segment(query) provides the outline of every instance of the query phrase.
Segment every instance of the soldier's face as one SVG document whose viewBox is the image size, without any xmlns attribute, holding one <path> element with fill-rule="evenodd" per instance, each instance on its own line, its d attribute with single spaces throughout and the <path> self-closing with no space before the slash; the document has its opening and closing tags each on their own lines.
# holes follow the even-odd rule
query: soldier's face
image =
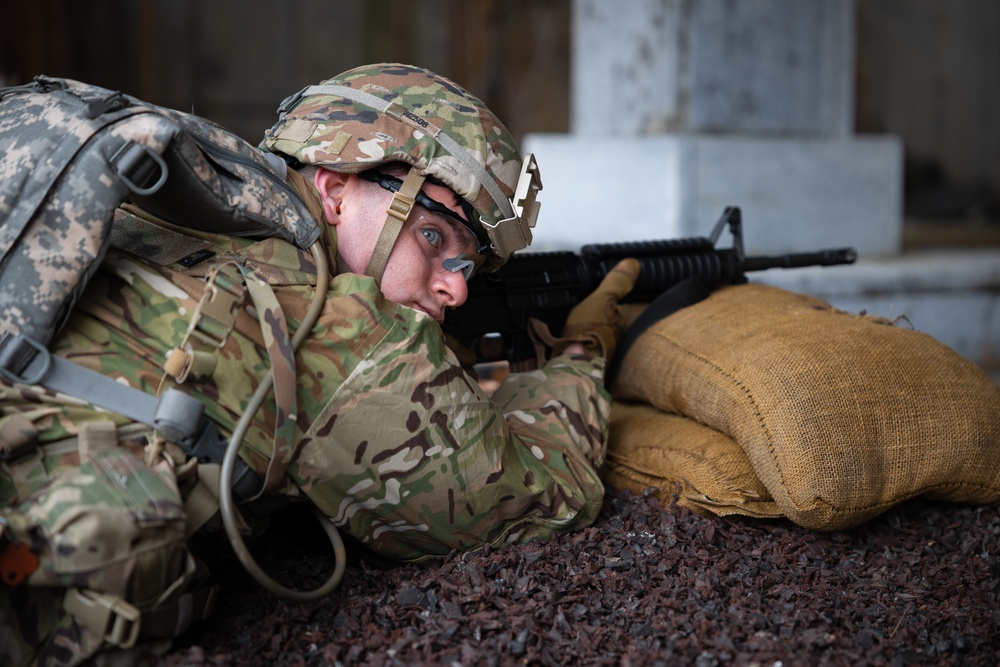
<svg viewBox="0 0 1000 667">
<path fill-rule="evenodd" d="M 465 275 L 460 271 L 450 271 L 443 268 L 444 260 L 463 256 L 477 257 L 475 239 L 469 231 L 448 216 L 415 206 L 398 237 L 383 273 L 381 288 L 388 299 L 424 312 L 441 323 L 447 308 L 461 306 L 469 295 Z M 336 225 L 338 250 L 352 272 L 363 273 L 374 251 L 393 194 L 378 185 L 351 175 L 345 179 L 337 195 L 338 200 L 333 212 L 327 211 L 327 218 Z M 452 192 L 446 187 L 426 182 L 422 189 L 425 194 L 460 215 L 464 215 Z"/>
<path fill-rule="evenodd" d="M 475 243 L 471 235 L 461 224 L 442 214 L 430 212 L 416 205 L 403 227 L 387 263 L 381 285 L 383 293 L 391 300 L 426 312 L 439 322 L 443 321 L 446 308 L 460 306 L 467 300 L 468 290 L 464 273 L 445 270 L 442 263 L 447 259 L 462 256 L 476 256 Z M 446 202 L 455 201 L 448 189 L 438 185 L 425 183 L 422 190 L 430 197 L 448 206 Z M 453 210 L 460 214 L 462 209 L 456 205 Z M 388 205 L 388 199 L 382 208 L 383 212 Z"/>
</svg>

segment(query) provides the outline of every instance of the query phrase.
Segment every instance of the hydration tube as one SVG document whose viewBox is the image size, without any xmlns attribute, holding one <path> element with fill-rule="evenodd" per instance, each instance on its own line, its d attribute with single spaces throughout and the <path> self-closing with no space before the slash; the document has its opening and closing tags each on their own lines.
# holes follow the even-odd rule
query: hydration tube
<svg viewBox="0 0 1000 667">
<path fill-rule="evenodd" d="M 240 445 L 256 413 L 264 401 L 273 384 L 273 372 L 268 371 L 250 400 L 246 410 L 236 425 L 223 458 L 220 476 L 220 511 L 226 533 L 236 555 L 246 570 L 264 589 L 278 597 L 297 602 L 312 602 L 320 600 L 336 590 L 342 580 L 346 564 L 346 551 L 341 537 L 335 525 L 313 505 L 313 511 L 330 540 L 334 553 L 334 570 L 329 579 L 321 586 L 311 591 L 302 591 L 289 588 L 277 582 L 262 570 L 251 555 L 239 531 L 231 488 L 233 473 Z M 293 350 L 297 350 L 314 325 L 324 306 L 330 277 L 326 255 L 320 243 L 316 242 L 309 248 L 316 262 L 317 276 L 316 290 L 308 311 L 292 339 Z"/>
</svg>

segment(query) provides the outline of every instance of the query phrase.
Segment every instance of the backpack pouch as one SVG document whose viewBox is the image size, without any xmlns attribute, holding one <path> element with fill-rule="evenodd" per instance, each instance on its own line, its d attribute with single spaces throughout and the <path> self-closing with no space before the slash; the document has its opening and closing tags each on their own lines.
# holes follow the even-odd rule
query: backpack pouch
<svg viewBox="0 0 1000 667">
<path fill-rule="evenodd" d="M 40 560 L 37 568 L 23 583 L 12 588 L 0 585 L 0 644 L 17 654 L 0 655 L 0 663 L 10 658 L 14 664 L 75 664 L 107 648 L 128 649 L 143 637 L 139 616 L 119 620 L 116 609 L 146 611 L 163 601 L 163 594 L 182 578 L 190 561 L 184 542 L 186 516 L 173 475 L 168 469 L 151 468 L 127 448 L 115 447 L 88 455 L 79 466 L 65 471 L 5 516 L 15 540 L 30 547 Z M 68 610 L 65 599 L 92 601 L 97 612 L 107 611 L 107 621 L 95 624 L 93 614 L 74 615 L 80 604 Z"/>
</svg>

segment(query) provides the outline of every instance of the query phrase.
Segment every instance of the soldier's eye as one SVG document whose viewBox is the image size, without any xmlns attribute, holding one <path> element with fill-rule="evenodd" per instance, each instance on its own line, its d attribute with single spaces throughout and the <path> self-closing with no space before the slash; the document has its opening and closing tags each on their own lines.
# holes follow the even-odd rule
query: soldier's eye
<svg viewBox="0 0 1000 667">
<path fill-rule="evenodd" d="M 442 242 L 442 235 L 438 230 L 428 227 L 423 227 L 421 232 L 427 241 L 435 248 L 440 246 Z"/>
</svg>

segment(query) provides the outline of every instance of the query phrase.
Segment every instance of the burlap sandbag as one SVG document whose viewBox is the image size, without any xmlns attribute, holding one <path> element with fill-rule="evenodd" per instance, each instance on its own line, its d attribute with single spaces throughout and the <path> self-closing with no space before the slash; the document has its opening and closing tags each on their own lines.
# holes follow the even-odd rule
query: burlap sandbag
<svg viewBox="0 0 1000 667">
<path fill-rule="evenodd" d="M 989 503 L 1000 502 L 1000 389 L 982 370 L 933 338 L 908 328 L 838 311 L 822 300 L 763 285 L 749 284 L 721 289 L 701 303 L 682 310 L 654 325 L 636 342 L 624 360 L 615 389 L 616 398 L 643 402 L 693 419 L 733 438 L 746 454 L 751 467 L 785 516 L 802 525 L 827 531 L 860 524 L 904 500 L 921 495 L 950 501 Z"/>
<path fill-rule="evenodd" d="M 754 472 L 745 453 L 732 438 L 686 417 L 668 413 L 644 404 L 616 401 L 613 405 L 610 426 L 609 448 L 602 472 L 606 483 L 615 488 L 624 488 L 639 493 L 651 488 L 664 505 L 675 502 L 698 513 L 720 515 L 739 514 L 760 517 L 778 517 L 782 513 Z"/>
</svg>

